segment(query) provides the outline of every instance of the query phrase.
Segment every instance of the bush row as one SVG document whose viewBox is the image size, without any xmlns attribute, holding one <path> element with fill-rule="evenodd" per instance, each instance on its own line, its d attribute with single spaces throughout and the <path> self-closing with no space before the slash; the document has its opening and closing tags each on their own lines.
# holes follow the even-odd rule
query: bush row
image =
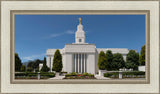
<svg viewBox="0 0 160 94">
<path fill-rule="evenodd" d="M 37 79 L 37 77 L 36 76 L 32 77 L 26 76 L 28 77 L 24 76 L 17 76 L 19 77 L 15 77 L 15 79 Z M 42 76 L 41 75 L 40 79 L 48 79 L 50 77 Z"/>
<path fill-rule="evenodd" d="M 125 77 L 130 77 L 143 76 L 144 77 L 145 76 L 145 72 L 139 71 L 136 71 L 132 72 L 122 72 L 122 76 Z M 104 73 L 104 77 L 118 78 L 119 76 L 119 72 L 115 72 L 111 73 Z"/>
<path fill-rule="evenodd" d="M 81 74 L 73 72 L 69 74 L 64 75 L 66 76 L 64 77 L 76 76 L 85 76 L 94 77 L 94 75 L 93 74 L 85 73 Z"/>
<path fill-rule="evenodd" d="M 33 77 L 37 76 L 39 74 L 35 72 L 36 73 L 32 72 L 24 72 L 22 73 L 15 73 L 15 77 L 20 76 Z M 55 77 L 55 75 L 56 74 L 47 72 L 44 72 L 40 73 L 40 76 L 49 77 Z"/>
<path fill-rule="evenodd" d="M 139 71 L 134 71 L 132 72 L 124 72 L 121 74 L 126 75 L 145 75 L 145 72 Z"/>
<path fill-rule="evenodd" d="M 119 76 L 119 72 L 114 72 L 112 73 L 104 73 L 104 77 L 108 77 L 115 76 Z"/>
</svg>

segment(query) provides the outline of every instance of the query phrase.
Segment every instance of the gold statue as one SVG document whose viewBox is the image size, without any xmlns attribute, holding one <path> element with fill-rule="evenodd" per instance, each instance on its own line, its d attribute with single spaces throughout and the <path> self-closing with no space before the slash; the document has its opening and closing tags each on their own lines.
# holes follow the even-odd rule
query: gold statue
<svg viewBox="0 0 160 94">
<path fill-rule="evenodd" d="M 79 22 L 81 25 L 81 18 L 79 18 Z"/>
</svg>

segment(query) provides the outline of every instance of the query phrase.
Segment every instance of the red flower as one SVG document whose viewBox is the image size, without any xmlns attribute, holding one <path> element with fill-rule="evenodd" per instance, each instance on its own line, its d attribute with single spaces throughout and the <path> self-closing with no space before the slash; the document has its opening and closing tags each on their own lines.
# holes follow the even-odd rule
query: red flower
<svg viewBox="0 0 160 94">
<path fill-rule="evenodd" d="M 76 75 L 79 77 L 84 76 L 82 75 Z"/>
</svg>

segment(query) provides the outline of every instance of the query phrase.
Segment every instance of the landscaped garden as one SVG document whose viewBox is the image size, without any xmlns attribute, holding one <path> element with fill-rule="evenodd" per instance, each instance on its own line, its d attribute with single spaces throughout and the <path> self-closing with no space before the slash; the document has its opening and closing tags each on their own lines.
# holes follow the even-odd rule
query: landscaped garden
<svg viewBox="0 0 160 94">
<path fill-rule="evenodd" d="M 145 56 L 144 50 L 145 46 L 141 47 L 143 48 L 139 57 L 139 54 L 134 50 L 130 50 L 126 57 L 126 61 L 124 61 L 122 54 L 118 53 L 112 54 L 112 51 L 108 50 L 106 53 L 102 51 L 100 53 L 98 59 L 98 66 L 99 70 L 105 70 L 109 72 L 103 74 L 105 75 L 99 75 L 104 77 L 98 77 L 98 76 L 93 74 L 87 73 L 76 73 L 74 72 L 67 74 L 67 72 L 62 71 L 63 66 L 62 61 L 62 55 L 61 55 L 59 50 L 56 50 L 53 61 L 53 66 L 51 69 L 47 66 L 46 61 L 46 57 L 44 57 L 44 60 L 38 60 L 40 59 L 32 60 L 27 62 L 27 65 L 22 65 L 21 59 L 19 57 L 17 53 L 15 53 L 15 79 L 50 79 L 48 78 L 55 79 L 101 79 L 111 78 L 115 79 L 128 78 L 145 78 L 145 72 L 139 71 L 138 70 L 138 66 L 141 65 L 145 65 L 145 60 L 144 56 Z M 132 69 L 132 71 L 128 72 L 129 71 L 124 71 L 123 70 L 122 75 L 119 76 L 119 72 L 118 71 L 123 68 L 126 69 Z M 42 68 L 38 65 L 43 64 Z M 50 72 L 50 70 L 54 71 L 55 72 Z"/>
<path fill-rule="evenodd" d="M 66 74 L 64 79 L 96 79 L 93 74 L 85 73 L 81 74 L 73 72 L 69 74 Z"/>
</svg>

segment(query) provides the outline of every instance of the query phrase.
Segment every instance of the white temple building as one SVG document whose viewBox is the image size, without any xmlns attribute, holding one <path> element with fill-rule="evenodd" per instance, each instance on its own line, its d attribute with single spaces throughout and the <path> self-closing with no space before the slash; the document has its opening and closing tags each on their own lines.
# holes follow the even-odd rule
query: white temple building
<svg viewBox="0 0 160 94">
<path fill-rule="evenodd" d="M 86 73 L 96 74 L 98 71 L 98 54 L 102 51 L 106 52 L 107 50 L 111 50 L 113 54 L 118 53 L 122 54 L 125 61 L 126 59 L 126 55 L 128 54 L 129 50 L 125 48 L 96 48 L 95 44 L 86 43 L 85 40 L 85 33 L 83 29 L 83 25 L 81 23 L 81 18 L 79 18 L 79 25 L 77 27 L 77 31 L 75 33 L 75 43 L 67 44 L 64 45 L 66 46 L 62 49 L 59 49 L 61 54 L 62 54 L 62 59 L 63 67 L 62 71 L 70 73 L 71 72 L 76 72 L 81 73 L 88 72 Z M 54 54 L 57 49 L 47 49 L 46 56 L 47 54 L 47 65 L 50 69 L 52 72 L 53 58 Z"/>
</svg>

